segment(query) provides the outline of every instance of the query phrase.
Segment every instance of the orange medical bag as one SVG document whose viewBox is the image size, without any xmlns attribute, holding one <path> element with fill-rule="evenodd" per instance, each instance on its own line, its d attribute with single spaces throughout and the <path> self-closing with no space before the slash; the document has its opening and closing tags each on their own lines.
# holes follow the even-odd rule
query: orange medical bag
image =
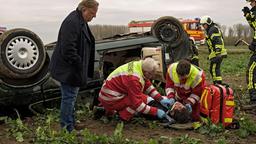
<svg viewBox="0 0 256 144">
<path fill-rule="evenodd" d="M 200 117 L 201 115 L 202 119 L 207 118 L 209 118 L 213 124 L 215 124 L 222 123 L 224 127 L 225 127 L 229 126 L 232 122 L 233 120 L 234 108 L 235 104 L 234 101 L 233 90 L 229 87 L 227 85 L 223 86 L 225 85 L 216 84 L 218 85 L 210 85 L 206 86 L 202 94 L 200 102 Z"/>
</svg>

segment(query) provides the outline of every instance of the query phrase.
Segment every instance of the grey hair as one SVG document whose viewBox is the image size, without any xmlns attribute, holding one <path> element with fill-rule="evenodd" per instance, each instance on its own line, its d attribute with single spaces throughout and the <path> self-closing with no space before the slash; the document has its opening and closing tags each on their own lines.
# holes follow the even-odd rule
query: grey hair
<svg viewBox="0 0 256 144">
<path fill-rule="evenodd" d="M 152 58 L 147 58 L 143 60 L 142 63 L 142 69 L 145 71 L 149 72 L 156 71 L 159 67 L 159 63 L 155 60 Z"/>
<path fill-rule="evenodd" d="M 95 0 L 82 0 L 78 5 L 78 10 L 81 11 L 82 11 L 82 9 L 86 7 L 87 8 L 94 8 L 98 6 L 100 4 Z"/>
</svg>

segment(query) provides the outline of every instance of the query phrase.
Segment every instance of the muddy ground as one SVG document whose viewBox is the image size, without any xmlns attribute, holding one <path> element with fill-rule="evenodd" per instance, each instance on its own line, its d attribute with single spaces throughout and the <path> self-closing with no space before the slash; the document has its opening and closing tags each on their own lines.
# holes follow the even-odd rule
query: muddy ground
<svg viewBox="0 0 256 144">
<path fill-rule="evenodd" d="M 220 135 L 215 137 L 210 137 L 209 135 L 205 135 L 201 134 L 197 131 L 193 130 L 176 130 L 168 128 L 164 128 L 158 125 L 153 128 L 149 126 L 144 124 L 134 123 L 126 123 L 124 126 L 123 135 L 124 137 L 135 140 L 142 140 L 146 143 L 150 138 L 155 138 L 157 139 L 162 136 L 171 137 L 171 138 L 183 136 L 187 134 L 190 138 L 200 139 L 202 143 L 206 143 L 210 144 L 215 143 L 221 138 L 221 136 L 225 135 L 226 141 L 227 143 L 240 144 L 251 144 L 256 143 L 256 135 L 251 135 L 243 139 L 238 136 L 237 131 L 239 130 L 227 130 Z M 94 120 L 91 118 L 86 118 L 80 122 L 86 126 L 84 127 L 88 129 L 93 133 L 101 135 L 104 134 L 108 135 L 112 135 L 117 125 L 118 121 L 112 121 L 109 123 L 104 123 L 100 120 Z M 236 104 L 237 106 L 236 111 L 239 111 L 240 104 L 238 100 L 238 95 L 242 100 L 246 99 L 246 94 L 238 89 L 244 89 L 246 84 L 245 79 L 245 74 L 240 75 L 225 75 L 223 80 L 227 83 L 232 84 L 231 87 L 236 88 L 235 93 Z M 5 131 L 8 127 L 4 124 L 0 124 L 0 144 L 15 144 L 17 143 L 14 138 L 7 137 L 6 131 Z M 31 126 L 33 126 L 33 118 L 28 118 L 31 120 L 25 121 Z M 25 143 L 32 143 L 32 137 L 25 139 Z M 250 117 L 256 122 L 256 114 L 250 114 Z M 54 127 L 59 130 L 59 127 L 57 122 Z M 210 78 L 208 75 L 208 79 Z"/>
<path fill-rule="evenodd" d="M 200 139 L 201 143 L 205 143 L 212 144 L 216 143 L 220 139 L 221 135 L 213 137 L 212 137 L 208 135 L 203 135 L 198 132 L 199 131 L 193 130 L 176 130 L 168 128 L 165 128 L 160 125 L 156 125 L 154 128 L 150 127 L 146 124 L 130 123 L 125 123 L 124 126 L 123 132 L 123 136 L 129 139 L 142 141 L 140 140 L 142 140 L 146 143 L 147 143 L 149 139 L 158 139 L 163 136 L 171 138 L 180 137 L 188 134 L 189 138 Z M 114 129 L 115 131 L 116 126 L 119 121 L 112 121 L 108 123 L 105 123 L 100 120 L 86 119 L 82 121 L 81 121 L 87 129 L 96 134 L 103 135 L 101 134 L 108 135 L 113 135 Z M 254 135 L 249 136 L 243 139 L 237 136 L 237 131 L 239 130 L 227 130 L 222 134 L 225 134 L 225 138 L 227 143 L 240 144 L 252 144 L 256 143 L 256 136 Z M 3 125 L 0 125 L 0 144 L 14 144 L 19 143 L 13 138 L 7 137 L 6 135 L 6 131 L 4 131 L 8 128 L 5 124 L 1 124 Z M 31 137 L 26 139 L 24 143 L 33 143 L 32 139 L 34 139 Z M 55 129 L 59 129 L 59 128 L 58 123 L 54 124 Z M 27 123 L 31 126 L 33 125 L 33 121 L 28 121 L 30 122 L 25 122 Z"/>
</svg>

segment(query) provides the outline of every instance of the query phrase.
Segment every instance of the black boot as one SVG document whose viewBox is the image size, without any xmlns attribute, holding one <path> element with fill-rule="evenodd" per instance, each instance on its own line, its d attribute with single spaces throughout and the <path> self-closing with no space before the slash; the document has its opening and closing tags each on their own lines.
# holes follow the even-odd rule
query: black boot
<svg viewBox="0 0 256 144">
<path fill-rule="evenodd" d="M 256 89 L 251 89 L 250 91 L 249 89 L 250 101 L 251 106 L 252 105 L 256 105 Z"/>
<path fill-rule="evenodd" d="M 222 81 L 220 80 L 215 80 L 217 81 L 213 81 L 214 85 L 218 84 L 222 84 Z"/>
<path fill-rule="evenodd" d="M 99 119 L 103 116 L 105 115 L 105 111 L 104 107 L 94 106 L 93 111 L 93 115 L 94 119 Z"/>
</svg>

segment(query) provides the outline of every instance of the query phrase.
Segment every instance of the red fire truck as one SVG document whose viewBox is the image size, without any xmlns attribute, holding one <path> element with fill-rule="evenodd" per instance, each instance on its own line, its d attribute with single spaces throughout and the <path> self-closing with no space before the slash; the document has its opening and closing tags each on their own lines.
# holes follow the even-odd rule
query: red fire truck
<svg viewBox="0 0 256 144">
<path fill-rule="evenodd" d="M 193 19 L 179 19 L 183 26 L 184 30 L 188 33 L 190 37 L 193 37 L 196 43 L 200 44 L 204 44 L 205 40 L 205 36 L 203 31 L 200 26 L 200 20 L 197 18 Z M 151 30 L 151 26 L 154 22 L 156 20 L 144 20 L 142 21 L 132 21 L 128 24 L 129 32 L 133 33 L 134 32 L 146 32 Z"/>
</svg>

